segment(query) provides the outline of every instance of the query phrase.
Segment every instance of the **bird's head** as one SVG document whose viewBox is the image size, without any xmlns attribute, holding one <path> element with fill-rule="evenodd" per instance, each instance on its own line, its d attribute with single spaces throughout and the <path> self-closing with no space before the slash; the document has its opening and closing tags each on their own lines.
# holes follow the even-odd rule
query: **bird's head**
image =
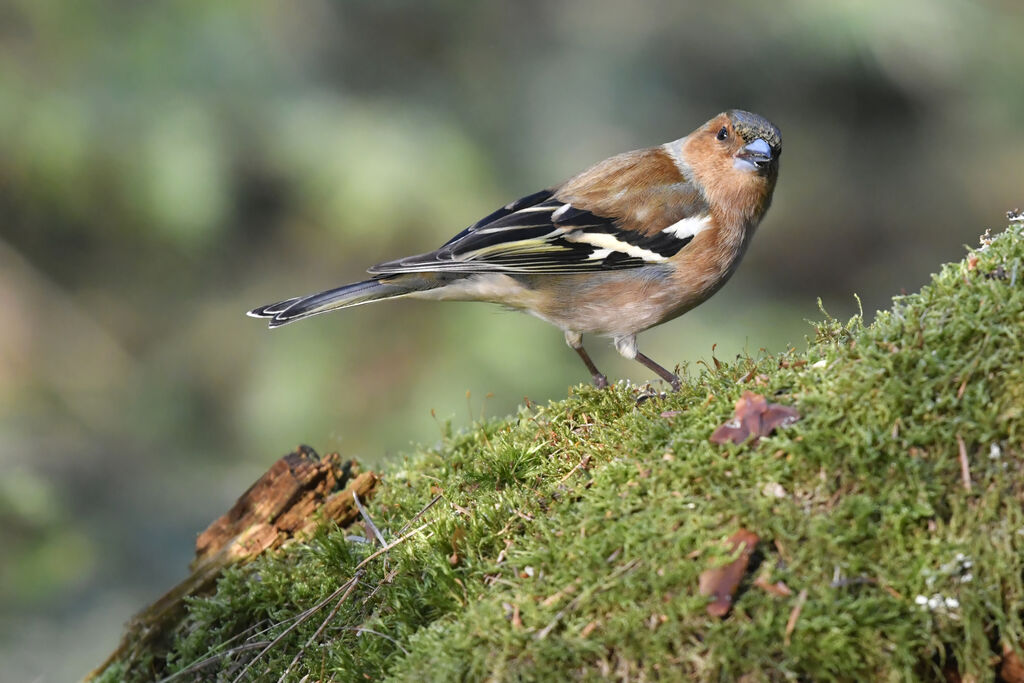
<svg viewBox="0 0 1024 683">
<path fill-rule="evenodd" d="M 731 146 L 734 167 L 740 170 L 757 172 L 763 174 L 777 173 L 782 140 L 780 130 L 766 119 L 756 114 L 741 110 L 731 110 L 723 114 L 729 123 L 724 125 L 727 137 L 731 132 L 736 139 Z M 722 134 L 720 128 L 716 135 L 716 140 Z"/>
<path fill-rule="evenodd" d="M 735 108 L 717 115 L 681 141 L 681 156 L 692 172 L 693 179 L 700 185 L 707 199 L 713 203 L 747 215 L 763 214 L 769 204 L 778 174 L 782 139 L 779 129 L 762 116 Z"/>
</svg>

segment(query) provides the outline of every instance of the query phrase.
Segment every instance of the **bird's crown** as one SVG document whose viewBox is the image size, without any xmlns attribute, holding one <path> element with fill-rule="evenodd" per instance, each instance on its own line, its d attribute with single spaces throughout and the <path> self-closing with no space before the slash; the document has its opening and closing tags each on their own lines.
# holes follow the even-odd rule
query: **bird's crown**
<svg viewBox="0 0 1024 683">
<path fill-rule="evenodd" d="M 756 114 L 744 110 L 732 109 L 726 113 L 736 132 L 748 143 L 760 138 L 765 140 L 776 155 L 781 151 L 782 138 L 780 130 L 768 120 Z"/>
</svg>

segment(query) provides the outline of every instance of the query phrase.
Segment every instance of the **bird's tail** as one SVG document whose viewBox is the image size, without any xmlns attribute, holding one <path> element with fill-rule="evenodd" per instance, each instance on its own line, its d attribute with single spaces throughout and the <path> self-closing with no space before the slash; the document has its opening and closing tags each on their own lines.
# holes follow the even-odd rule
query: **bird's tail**
<svg viewBox="0 0 1024 683">
<path fill-rule="evenodd" d="M 401 297 L 415 292 L 433 288 L 442 284 L 427 281 L 418 278 L 375 278 L 306 296 L 292 298 L 253 309 L 246 314 L 252 317 L 269 319 L 269 327 L 274 328 L 299 320 L 335 310 L 386 299 Z"/>
</svg>

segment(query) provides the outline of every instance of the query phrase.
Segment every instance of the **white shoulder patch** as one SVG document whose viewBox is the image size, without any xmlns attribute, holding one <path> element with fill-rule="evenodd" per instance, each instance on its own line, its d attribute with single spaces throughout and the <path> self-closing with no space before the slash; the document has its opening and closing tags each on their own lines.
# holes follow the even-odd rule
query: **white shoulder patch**
<svg viewBox="0 0 1024 683">
<path fill-rule="evenodd" d="M 556 222 L 571 208 L 571 204 L 565 204 L 552 212 L 551 216 L 551 221 Z"/>
<path fill-rule="evenodd" d="M 590 233 L 583 231 L 574 231 L 564 235 L 563 239 L 569 242 L 587 244 L 596 248 L 589 258 L 594 259 L 607 257 L 612 251 L 623 253 L 631 257 L 638 258 L 651 263 L 658 263 L 666 261 L 666 258 L 655 252 L 617 239 L 614 235 L 606 233 Z"/>
<path fill-rule="evenodd" d="M 697 234 L 710 226 L 711 220 L 711 215 L 704 214 L 704 215 L 689 217 L 676 222 L 663 229 L 662 232 L 670 234 L 677 238 L 682 239 L 692 238 Z"/>
</svg>

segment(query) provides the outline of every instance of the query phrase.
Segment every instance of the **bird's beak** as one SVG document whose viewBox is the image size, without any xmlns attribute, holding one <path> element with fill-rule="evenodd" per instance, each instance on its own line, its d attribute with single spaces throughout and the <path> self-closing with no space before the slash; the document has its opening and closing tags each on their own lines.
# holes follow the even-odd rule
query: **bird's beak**
<svg viewBox="0 0 1024 683">
<path fill-rule="evenodd" d="M 750 167 L 750 170 L 758 169 L 766 167 L 773 159 L 773 154 L 770 145 L 762 138 L 758 138 L 740 149 L 735 156 L 738 165 L 745 165 Z"/>
</svg>

